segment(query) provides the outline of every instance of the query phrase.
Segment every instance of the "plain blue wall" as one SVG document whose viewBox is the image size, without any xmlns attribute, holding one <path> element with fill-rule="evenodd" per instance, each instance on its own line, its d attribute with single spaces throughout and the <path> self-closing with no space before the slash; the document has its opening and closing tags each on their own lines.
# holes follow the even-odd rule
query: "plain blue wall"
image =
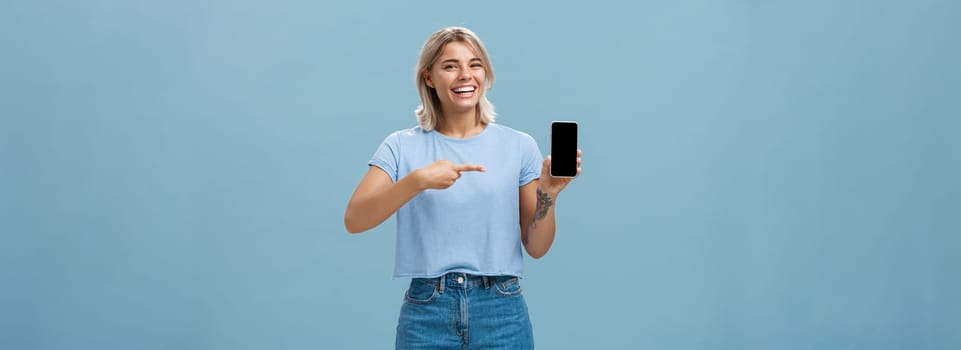
<svg viewBox="0 0 961 350">
<path fill-rule="evenodd" d="M 348 235 L 342 225 L 343 208 L 377 145 L 392 130 L 413 126 L 417 100 L 412 71 L 420 45 L 432 31 L 451 24 L 472 27 L 487 43 L 499 80 L 490 94 L 504 124 L 531 133 L 546 152 L 551 119 L 580 120 L 585 173 L 559 197 L 557 243 L 543 260 L 528 260 L 524 284 L 539 349 L 961 349 L 961 106 L 960 3 L 953 1 L 666 1 L 569 4 L 516 2 L 196 1 L 12 1 L 0 3 L 0 349 L 390 349 L 406 280 L 391 280 L 394 219 L 362 235 Z"/>
</svg>

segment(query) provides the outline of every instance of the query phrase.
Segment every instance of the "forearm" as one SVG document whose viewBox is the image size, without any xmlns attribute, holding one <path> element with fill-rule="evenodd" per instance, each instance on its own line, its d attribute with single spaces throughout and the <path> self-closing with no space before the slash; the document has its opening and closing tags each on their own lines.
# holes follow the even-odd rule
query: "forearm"
<svg viewBox="0 0 961 350">
<path fill-rule="evenodd" d="M 532 218 L 526 227 L 522 227 L 522 237 L 523 243 L 529 255 L 537 259 L 545 255 L 550 248 L 553 242 L 556 228 L 555 213 L 555 204 L 557 197 L 557 193 L 549 193 L 537 188 L 537 204 Z"/>
<path fill-rule="evenodd" d="M 412 176 L 406 176 L 397 182 L 380 190 L 363 195 L 356 198 L 352 198 L 348 205 L 345 215 L 345 226 L 350 233 L 359 233 L 370 229 L 382 223 L 416 195 L 423 191 Z"/>
</svg>

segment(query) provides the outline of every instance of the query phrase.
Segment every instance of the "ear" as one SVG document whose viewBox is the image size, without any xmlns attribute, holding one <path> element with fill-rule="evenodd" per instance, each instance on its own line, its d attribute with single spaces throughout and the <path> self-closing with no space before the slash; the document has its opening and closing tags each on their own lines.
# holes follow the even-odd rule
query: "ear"
<svg viewBox="0 0 961 350">
<path fill-rule="evenodd" d="M 428 70 L 425 70 L 423 73 L 426 85 L 431 88 L 435 88 Z"/>
</svg>

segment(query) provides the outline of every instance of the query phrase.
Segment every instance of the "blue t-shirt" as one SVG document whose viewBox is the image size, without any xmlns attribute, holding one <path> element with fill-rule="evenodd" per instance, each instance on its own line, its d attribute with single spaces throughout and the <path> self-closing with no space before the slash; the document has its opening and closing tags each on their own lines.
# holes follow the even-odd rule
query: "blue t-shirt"
<svg viewBox="0 0 961 350">
<path fill-rule="evenodd" d="M 429 189 L 418 194 L 396 212 L 397 232 L 394 277 L 436 277 L 449 272 L 460 272 L 481 275 L 504 275 L 523 276 L 523 262 L 519 216 L 519 188 L 540 177 L 542 158 L 536 142 L 530 135 L 491 122 L 480 135 L 464 139 L 451 138 L 435 131 L 425 132 L 420 126 L 395 132 L 385 139 L 368 163 L 385 171 L 395 183 L 411 172 L 439 160 L 447 160 L 460 164 L 477 164 L 486 167 L 486 172 L 462 172 L 462 176 L 449 188 L 441 190 Z"/>
</svg>

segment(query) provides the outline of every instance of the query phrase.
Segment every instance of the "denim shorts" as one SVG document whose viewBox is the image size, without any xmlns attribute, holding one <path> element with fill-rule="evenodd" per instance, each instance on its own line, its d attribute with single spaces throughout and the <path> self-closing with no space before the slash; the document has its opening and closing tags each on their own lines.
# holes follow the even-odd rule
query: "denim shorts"
<svg viewBox="0 0 961 350">
<path fill-rule="evenodd" d="M 405 295 L 397 328 L 396 349 L 533 349 L 532 327 L 518 278 L 513 276 L 478 276 L 460 273 L 449 273 L 437 278 L 413 278 Z"/>
</svg>

